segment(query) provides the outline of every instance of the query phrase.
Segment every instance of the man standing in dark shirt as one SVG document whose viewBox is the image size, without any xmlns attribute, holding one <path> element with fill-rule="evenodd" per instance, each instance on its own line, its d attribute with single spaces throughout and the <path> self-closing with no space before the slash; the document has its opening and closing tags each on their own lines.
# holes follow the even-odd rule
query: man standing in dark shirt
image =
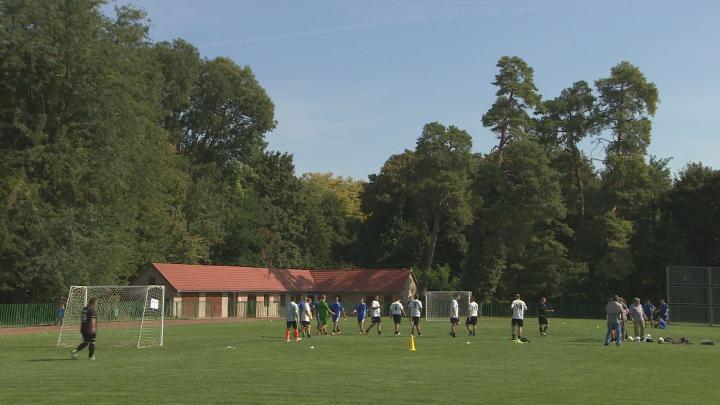
<svg viewBox="0 0 720 405">
<path fill-rule="evenodd" d="M 549 327 L 548 312 L 553 312 L 553 310 L 549 309 L 548 310 L 546 298 L 542 297 L 539 304 L 538 311 L 539 331 L 541 336 L 546 336 L 548 327 Z"/>
<path fill-rule="evenodd" d="M 71 353 L 72 359 L 77 359 L 79 351 L 88 346 L 89 352 L 88 358 L 91 360 L 95 360 L 94 352 L 95 350 L 95 344 L 97 329 L 97 318 L 96 305 L 97 301 L 96 298 L 91 298 L 89 301 L 87 306 L 81 311 L 81 333 L 83 337 L 83 342 L 75 349 Z"/>
</svg>

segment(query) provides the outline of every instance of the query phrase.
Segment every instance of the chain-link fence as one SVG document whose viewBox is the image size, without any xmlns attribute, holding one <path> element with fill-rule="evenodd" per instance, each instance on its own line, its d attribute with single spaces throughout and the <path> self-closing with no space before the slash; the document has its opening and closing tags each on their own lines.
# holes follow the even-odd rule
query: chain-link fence
<svg viewBox="0 0 720 405">
<path fill-rule="evenodd" d="M 687 267 L 671 266 L 666 269 L 667 289 L 667 299 L 671 314 L 671 319 L 675 321 L 705 323 L 710 325 L 717 324 L 720 316 L 720 267 Z"/>
</svg>

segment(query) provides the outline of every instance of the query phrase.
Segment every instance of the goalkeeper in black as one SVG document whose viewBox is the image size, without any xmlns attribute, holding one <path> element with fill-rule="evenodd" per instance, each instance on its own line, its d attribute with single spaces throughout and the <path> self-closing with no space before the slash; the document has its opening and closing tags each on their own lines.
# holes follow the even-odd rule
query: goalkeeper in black
<svg viewBox="0 0 720 405">
<path fill-rule="evenodd" d="M 97 302 L 96 298 L 91 298 L 89 301 L 87 306 L 81 311 L 81 333 L 84 341 L 75 349 L 71 353 L 71 357 L 76 360 L 79 352 L 87 346 L 88 346 L 89 353 L 88 358 L 91 360 L 95 360 L 94 352 L 95 350 L 95 344 L 97 329 L 97 317 L 96 306 Z"/>
</svg>

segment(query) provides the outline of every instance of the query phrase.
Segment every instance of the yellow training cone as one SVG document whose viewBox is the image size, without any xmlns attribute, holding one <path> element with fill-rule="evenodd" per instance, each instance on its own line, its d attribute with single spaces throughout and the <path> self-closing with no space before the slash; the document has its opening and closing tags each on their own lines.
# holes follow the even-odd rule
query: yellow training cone
<svg viewBox="0 0 720 405">
<path fill-rule="evenodd" d="M 416 351 L 415 346 L 414 337 L 412 334 L 410 337 L 410 351 Z"/>
</svg>

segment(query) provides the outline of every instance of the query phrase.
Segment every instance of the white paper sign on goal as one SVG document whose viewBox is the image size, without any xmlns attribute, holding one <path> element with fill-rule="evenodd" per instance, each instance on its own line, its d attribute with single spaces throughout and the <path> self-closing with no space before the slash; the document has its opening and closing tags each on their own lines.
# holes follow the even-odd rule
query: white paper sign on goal
<svg viewBox="0 0 720 405">
<path fill-rule="evenodd" d="M 155 310 L 159 309 L 159 300 L 152 298 L 151 297 L 150 304 L 150 308 Z"/>
</svg>

